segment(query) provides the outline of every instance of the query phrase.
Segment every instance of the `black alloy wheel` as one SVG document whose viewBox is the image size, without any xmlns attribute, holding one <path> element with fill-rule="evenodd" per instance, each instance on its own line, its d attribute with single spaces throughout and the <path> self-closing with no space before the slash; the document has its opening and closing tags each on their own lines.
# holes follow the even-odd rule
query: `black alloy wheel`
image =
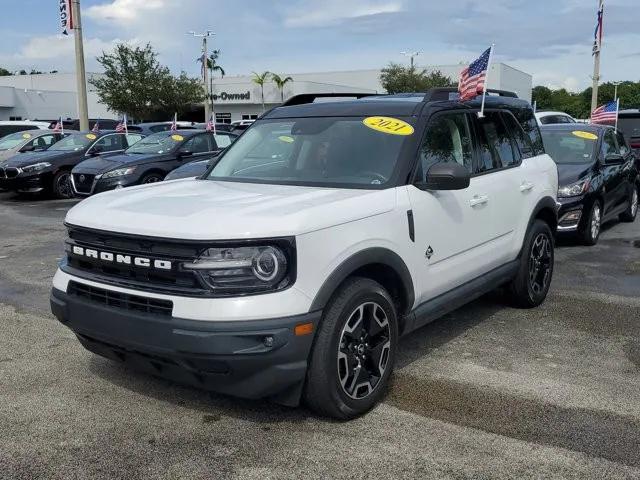
<svg viewBox="0 0 640 480">
<path fill-rule="evenodd" d="M 163 176 L 161 174 L 155 173 L 151 173 L 146 175 L 142 178 L 142 179 L 140 183 L 143 184 L 148 184 L 160 182 L 163 180 Z"/>
<path fill-rule="evenodd" d="M 66 171 L 60 171 L 54 176 L 52 186 L 52 190 L 53 194 L 56 198 L 63 199 L 69 199 L 75 197 L 71 181 L 71 176 L 70 172 Z"/>
<path fill-rule="evenodd" d="M 539 233 L 536 237 L 533 243 L 529 258 L 529 274 L 530 288 L 534 294 L 539 295 L 547 290 L 549 285 L 551 273 L 552 251 L 552 240 L 547 237 L 545 233 Z"/>
</svg>

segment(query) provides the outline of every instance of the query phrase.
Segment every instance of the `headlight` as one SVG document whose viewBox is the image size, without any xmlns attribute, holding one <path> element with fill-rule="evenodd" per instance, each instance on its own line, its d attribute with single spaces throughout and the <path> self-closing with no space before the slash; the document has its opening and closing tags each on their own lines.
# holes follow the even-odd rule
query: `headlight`
<svg viewBox="0 0 640 480">
<path fill-rule="evenodd" d="M 27 173 L 31 173 L 43 170 L 47 168 L 51 167 L 51 164 L 47 162 L 42 162 L 34 164 L 23 167 L 21 167 L 22 172 Z"/>
<path fill-rule="evenodd" d="M 210 248 L 203 252 L 195 262 L 181 264 L 184 269 L 196 271 L 210 288 L 220 294 L 245 294 L 279 290 L 287 287 L 293 282 L 291 266 L 285 251 L 277 246 L 245 246 L 232 248 Z"/>
<path fill-rule="evenodd" d="M 135 171 L 136 167 L 134 166 L 132 167 L 121 168 L 114 170 L 110 171 L 106 173 L 101 177 L 103 178 L 109 178 L 127 175 L 131 174 Z"/>
<path fill-rule="evenodd" d="M 587 191 L 589 187 L 589 180 L 587 179 L 569 185 L 563 186 L 558 189 L 558 197 L 563 198 L 572 197 L 581 195 Z"/>
</svg>

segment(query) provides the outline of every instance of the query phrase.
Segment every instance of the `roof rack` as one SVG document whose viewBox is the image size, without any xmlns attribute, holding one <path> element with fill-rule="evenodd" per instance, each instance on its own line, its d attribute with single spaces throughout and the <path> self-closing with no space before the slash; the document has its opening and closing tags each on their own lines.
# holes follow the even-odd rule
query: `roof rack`
<svg viewBox="0 0 640 480">
<path fill-rule="evenodd" d="M 370 96 L 379 95 L 375 93 L 346 93 L 308 93 L 296 95 L 285 101 L 281 106 L 288 106 L 312 103 L 319 98 L 336 98 L 359 99 Z"/>
<path fill-rule="evenodd" d="M 447 87 L 445 88 L 435 88 L 428 90 L 424 96 L 424 101 L 437 101 L 458 100 L 458 89 L 455 87 Z M 492 89 L 487 89 L 487 95 L 515 98 L 519 96 L 514 92 L 504 90 Z"/>
</svg>

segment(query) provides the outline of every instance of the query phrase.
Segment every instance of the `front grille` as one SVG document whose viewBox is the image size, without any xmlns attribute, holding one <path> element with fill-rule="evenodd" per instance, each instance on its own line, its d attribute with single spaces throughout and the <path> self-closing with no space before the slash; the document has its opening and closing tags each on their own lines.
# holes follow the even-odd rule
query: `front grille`
<svg viewBox="0 0 640 480">
<path fill-rule="evenodd" d="M 75 188 L 78 193 L 84 193 L 88 194 L 92 192 L 93 183 L 95 175 L 89 174 L 79 174 L 75 173 L 77 174 L 73 174 L 73 179 Z"/>
<path fill-rule="evenodd" d="M 79 297 L 90 301 L 90 302 L 121 309 L 157 315 L 168 316 L 172 315 L 173 304 L 171 301 L 132 295 L 108 290 L 70 281 L 67 290 L 68 295 Z"/>
<path fill-rule="evenodd" d="M 5 178 L 12 179 L 10 178 L 15 178 L 20 174 L 20 170 L 18 168 L 12 167 L 4 168 Z"/>
</svg>

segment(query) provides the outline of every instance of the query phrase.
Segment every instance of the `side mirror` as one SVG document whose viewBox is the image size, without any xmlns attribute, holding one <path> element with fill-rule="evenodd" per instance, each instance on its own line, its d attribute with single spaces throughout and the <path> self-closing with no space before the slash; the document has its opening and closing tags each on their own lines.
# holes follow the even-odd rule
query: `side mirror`
<svg viewBox="0 0 640 480">
<path fill-rule="evenodd" d="M 181 149 L 178 152 L 178 157 L 183 158 L 181 157 L 186 157 L 194 155 L 193 154 L 193 152 L 189 150 L 185 150 Z"/>
<path fill-rule="evenodd" d="M 19 151 L 24 152 L 31 152 L 36 150 L 36 147 L 33 145 L 26 145 Z"/>
<path fill-rule="evenodd" d="M 428 170 L 425 182 L 418 182 L 414 185 L 421 190 L 462 190 L 468 188 L 470 184 L 470 174 L 467 168 L 457 163 L 436 163 Z"/>
<path fill-rule="evenodd" d="M 608 154 L 605 158 L 605 162 L 604 160 L 605 165 L 619 165 L 623 163 L 624 163 L 624 158 L 622 155 L 618 154 Z"/>
<path fill-rule="evenodd" d="M 99 147 L 95 146 L 97 147 L 93 147 L 88 153 L 89 156 L 98 156 L 102 154 L 103 153 L 103 149 Z"/>
</svg>

